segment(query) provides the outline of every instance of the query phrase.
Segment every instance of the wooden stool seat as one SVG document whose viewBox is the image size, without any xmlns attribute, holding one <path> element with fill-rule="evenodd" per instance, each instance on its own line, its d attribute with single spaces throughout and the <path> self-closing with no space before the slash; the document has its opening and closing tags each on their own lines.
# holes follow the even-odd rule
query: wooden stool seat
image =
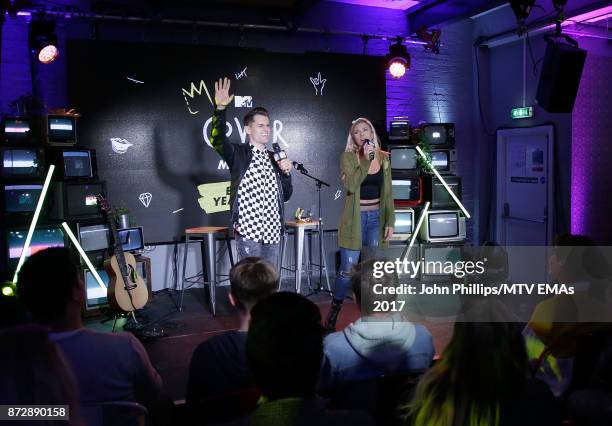
<svg viewBox="0 0 612 426">
<path fill-rule="evenodd" d="M 204 234 L 215 233 L 224 231 L 228 231 L 228 227 L 216 226 L 199 226 L 201 227 L 197 227 L 189 228 L 185 229 L 185 234 Z"/>
</svg>

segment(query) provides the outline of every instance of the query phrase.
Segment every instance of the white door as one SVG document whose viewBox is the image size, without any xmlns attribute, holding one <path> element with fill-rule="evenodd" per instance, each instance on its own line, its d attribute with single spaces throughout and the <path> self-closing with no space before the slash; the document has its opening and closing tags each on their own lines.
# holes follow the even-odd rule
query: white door
<svg viewBox="0 0 612 426">
<path fill-rule="evenodd" d="M 548 246 L 552 244 L 553 234 L 553 190 L 553 152 L 554 130 L 551 125 L 528 128 L 520 128 L 497 130 L 497 188 L 496 211 L 496 242 L 503 246 Z M 516 250 L 509 254 L 509 266 L 515 279 L 528 278 L 519 276 L 522 270 L 526 275 L 525 265 L 541 265 L 537 274 L 541 280 L 547 277 L 547 255 L 545 250 Z M 534 270 L 530 268 L 529 278 L 534 279 Z M 527 260 L 521 256 L 530 256 Z"/>
</svg>

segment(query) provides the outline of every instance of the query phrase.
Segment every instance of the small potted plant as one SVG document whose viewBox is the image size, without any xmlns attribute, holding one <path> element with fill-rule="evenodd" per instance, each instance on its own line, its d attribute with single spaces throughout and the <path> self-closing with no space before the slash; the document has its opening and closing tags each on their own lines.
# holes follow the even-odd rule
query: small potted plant
<svg viewBox="0 0 612 426">
<path fill-rule="evenodd" d="M 130 220 L 129 216 L 130 210 L 122 204 L 118 207 L 115 208 L 115 214 L 118 226 L 121 229 L 130 227 Z"/>
</svg>

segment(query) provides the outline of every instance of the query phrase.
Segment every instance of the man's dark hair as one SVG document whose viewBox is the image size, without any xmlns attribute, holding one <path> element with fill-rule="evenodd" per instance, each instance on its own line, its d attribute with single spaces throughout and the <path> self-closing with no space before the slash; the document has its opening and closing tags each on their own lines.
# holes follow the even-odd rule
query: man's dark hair
<svg viewBox="0 0 612 426">
<path fill-rule="evenodd" d="M 36 253 L 28 258 L 19 272 L 17 284 L 17 294 L 20 300 L 33 316 L 40 321 L 46 323 L 51 323 L 62 319 L 72 295 L 73 289 L 79 287 L 79 276 L 80 270 L 74 260 L 70 251 L 65 248 L 50 248 Z"/>
<path fill-rule="evenodd" d="M 230 291 L 236 302 L 237 308 L 242 311 L 249 311 L 258 301 L 271 294 L 278 288 L 279 276 L 273 265 L 269 262 L 259 257 L 246 257 L 230 269 Z"/>
<path fill-rule="evenodd" d="M 255 107 L 245 115 L 243 119 L 243 123 L 245 127 L 251 124 L 254 120 L 254 116 L 257 115 L 261 115 L 269 118 L 269 114 L 267 110 L 265 108 L 261 107 Z"/>
<path fill-rule="evenodd" d="M 383 276 L 379 278 L 374 277 L 374 265 L 377 263 L 384 263 L 389 262 L 389 259 L 383 258 L 377 258 L 364 261 L 354 266 L 351 272 L 351 281 L 352 289 L 355 295 L 356 301 L 362 308 L 363 312 L 371 312 L 374 307 L 374 301 L 386 301 L 390 302 L 395 301 L 397 296 L 389 293 L 379 294 L 374 293 L 374 285 L 381 284 L 376 289 L 381 291 L 393 287 L 397 287 L 399 281 L 397 273 L 394 268 L 393 273 L 387 273 L 383 271 Z"/>
<path fill-rule="evenodd" d="M 281 292 L 273 294 L 257 303 L 251 311 L 251 317 L 246 346 L 247 358 L 256 383 L 264 396 L 271 400 L 292 397 L 313 397 L 323 354 L 323 340 L 324 330 L 321 324 L 320 311 L 316 305 L 304 297 L 295 293 Z"/>
</svg>

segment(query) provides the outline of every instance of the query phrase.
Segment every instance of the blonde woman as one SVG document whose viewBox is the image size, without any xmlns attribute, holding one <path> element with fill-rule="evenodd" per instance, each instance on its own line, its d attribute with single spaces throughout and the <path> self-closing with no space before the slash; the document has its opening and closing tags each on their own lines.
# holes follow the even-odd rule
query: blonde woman
<svg viewBox="0 0 612 426">
<path fill-rule="evenodd" d="M 395 218 L 391 184 L 391 169 L 388 154 L 381 151 L 377 135 L 371 122 L 365 118 L 359 118 L 351 124 L 345 151 L 341 156 L 340 163 L 343 183 L 346 190 L 345 201 L 339 228 L 339 243 L 341 258 L 340 268 L 336 278 L 334 298 L 326 323 L 327 332 L 335 331 L 335 324 L 344 299 L 350 287 L 350 272 L 353 265 L 358 263 L 360 252 L 363 247 L 376 247 L 385 245 L 392 236 Z"/>
</svg>

